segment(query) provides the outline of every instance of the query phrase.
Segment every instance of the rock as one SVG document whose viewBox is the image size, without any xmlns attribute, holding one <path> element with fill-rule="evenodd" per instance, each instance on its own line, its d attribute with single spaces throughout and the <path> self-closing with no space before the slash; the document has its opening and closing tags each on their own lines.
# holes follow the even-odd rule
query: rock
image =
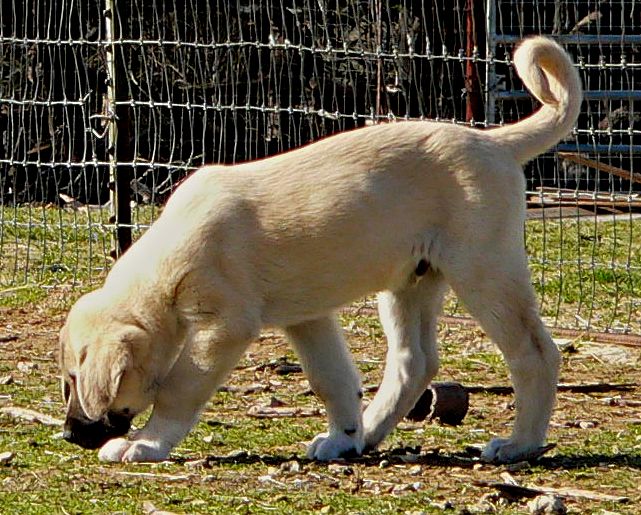
<svg viewBox="0 0 641 515">
<path fill-rule="evenodd" d="M 0 465 L 5 466 L 6 466 L 10 465 L 15 455 L 13 452 L 10 451 L 0 452 Z"/>
<path fill-rule="evenodd" d="M 534 515 L 564 515 L 567 513 L 567 509 L 563 501 L 560 497 L 549 495 L 542 495 L 535 498 L 528 503 L 529 512 Z"/>
<path fill-rule="evenodd" d="M 453 382 L 443 382 L 441 383 L 433 383 L 423 394 L 412 409 L 406 416 L 409 420 L 416 421 L 437 419 L 443 424 L 456 426 L 460 424 L 468 411 L 469 405 L 469 393 L 466 388 L 459 383 Z"/>
<path fill-rule="evenodd" d="M 420 465 L 414 465 L 409 469 L 408 473 L 413 476 L 417 476 L 421 474 L 422 470 L 422 466 Z"/>
<path fill-rule="evenodd" d="M 352 467 L 345 465 L 338 464 L 334 463 L 330 463 L 327 467 L 328 471 L 334 474 L 347 476 L 353 474 L 354 472 Z"/>
<path fill-rule="evenodd" d="M 38 367 L 37 363 L 21 361 L 17 363 L 16 368 L 21 372 L 28 374 L 38 369 Z"/>
<path fill-rule="evenodd" d="M 286 462 L 281 464 L 279 469 L 283 472 L 295 473 L 299 473 L 301 470 L 301 466 L 299 462 L 294 460 L 292 461 Z"/>
</svg>

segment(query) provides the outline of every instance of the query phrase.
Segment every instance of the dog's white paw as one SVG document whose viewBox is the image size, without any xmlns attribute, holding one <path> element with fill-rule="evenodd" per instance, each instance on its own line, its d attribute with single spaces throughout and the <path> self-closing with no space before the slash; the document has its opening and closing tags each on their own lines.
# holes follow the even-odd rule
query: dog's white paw
<svg viewBox="0 0 641 515">
<path fill-rule="evenodd" d="M 314 438 L 308 447 L 307 454 L 308 458 L 320 461 L 327 461 L 351 455 L 361 455 L 363 448 L 363 443 L 359 442 L 359 438 L 342 433 L 331 434 L 329 433 L 321 433 Z"/>
<path fill-rule="evenodd" d="M 169 454 L 170 447 L 161 443 L 149 440 L 128 440 L 124 438 L 117 438 L 109 441 L 103 445 L 98 454 L 99 460 L 107 462 L 153 462 L 166 460 Z"/>
<path fill-rule="evenodd" d="M 122 456 L 121 461 L 126 462 L 154 462 L 163 461 L 168 458 L 170 449 L 170 447 L 160 442 L 149 440 L 134 440 L 126 451 Z"/>
<path fill-rule="evenodd" d="M 537 444 L 533 444 L 527 445 L 515 443 L 508 439 L 496 438 L 489 442 L 481 454 L 481 460 L 490 463 L 512 463 L 520 461 L 525 461 L 538 458 L 555 446 L 553 445 L 544 446 Z"/>
<path fill-rule="evenodd" d="M 110 440 L 103 445 L 99 451 L 98 455 L 99 461 L 112 462 L 120 462 L 123 456 L 132 444 L 132 442 L 124 438 L 117 438 Z"/>
</svg>

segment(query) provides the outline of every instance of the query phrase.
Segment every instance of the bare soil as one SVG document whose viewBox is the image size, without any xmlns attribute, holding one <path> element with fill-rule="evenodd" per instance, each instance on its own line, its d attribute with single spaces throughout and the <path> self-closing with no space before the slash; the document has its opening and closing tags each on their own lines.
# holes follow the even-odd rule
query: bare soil
<svg viewBox="0 0 641 515">
<path fill-rule="evenodd" d="M 638 513 L 641 500 L 641 390 L 608 391 L 610 384 L 641 383 L 641 348 L 583 341 L 563 342 L 564 359 L 560 382 L 574 384 L 604 383 L 604 391 L 592 393 L 560 392 L 549 439 L 557 446 L 538 461 L 505 467 L 480 463 L 475 449 L 494 436 L 509 434 L 514 413 L 513 396 L 480 391 L 470 395 L 470 409 L 462 425 L 453 428 L 433 422 L 403 422 L 379 451 L 366 456 L 324 465 L 305 460 L 302 442 L 324 428 L 323 406 L 312 393 L 303 374 L 290 365 L 298 362 L 280 333 L 266 332 L 241 361 L 221 393 L 214 397 L 191 435 L 176 449 L 171 462 L 153 465 L 107 465 L 97 462 L 95 454 L 59 441 L 58 430 L 0 414 L 0 451 L 14 451 L 13 461 L 0 469 L 5 502 L 17 503 L 24 492 L 33 492 L 35 507 L 50 501 L 52 505 L 79 514 L 91 499 L 106 510 L 130 503 L 133 512 L 151 511 L 149 501 L 157 508 L 183 513 L 216 513 L 230 509 L 241 512 L 428 513 L 451 509 L 453 513 L 525 513 L 530 498 L 501 494 L 488 484 L 512 479 L 523 485 L 546 488 L 570 488 L 590 491 L 560 495 L 564 504 L 572 513 Z M 0 310 L 0 377 L 9 378 L 0 388 L 0 407 L 21 406 L 63 419 L 64 414 L 58 386 L 57 334 L 63 320 L 64 299 L 50 299 L 43 306 Z M 440 329 L 442 364 L 437 381 L 457 381 L 466 386 L 509 386 L 507 370 L 493 346 L 479 329 L 466 325 L 442 323 Z M 374 318 L 351 309 L 341 317 L 365 385 L 373 387 L 380 381 L 386 349 L 379 325 Z M 601 497 L 605 494 L 627 498 L 621 502 Z"/>
</svg>

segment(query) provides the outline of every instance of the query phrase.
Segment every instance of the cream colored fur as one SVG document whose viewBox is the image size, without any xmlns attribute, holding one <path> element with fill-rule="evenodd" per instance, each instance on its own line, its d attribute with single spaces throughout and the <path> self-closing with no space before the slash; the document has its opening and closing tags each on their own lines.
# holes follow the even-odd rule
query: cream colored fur
<svg viewBox="0 0 641 515">
<path fill-rule="evenodd" d="M 153 403 L 153 412 L 146 426 L 129 440 L 120 437 L 105 444 L 99 458 L 109 461 L 163 460 L 195 423 L 202 408 L 264 326 L 282 327 L 300 358 L 312 387 L 328 408 L 329 431 L 314 438 L 307 454 L 322 461 L 377 446 L 412 407 L 438 370 L 436 326 L 445 287 L 448 283 L 503 352 L 515 386 L 517 413 L 511 437 L 491 441 L 483 456 L 490 461 L 507 462 L 526 458 L 543 446 L 555 399 L 559 354 L 539 318 L 523 245 L 525 181 L 520 164 L 551 147 L 570 131 L 578 115 L 581 98 L 580 80 L 565 52 L 552 41 L 539 37 L 526 40 L 515 54 L 515 64 L 528 89 L 545 104 L 533 116 L 515 124 L 484 131 L 453 125 L 425 122 L 388 123 L 343 133 L 276 157 L 234 166 L 210 166 L 200 169 L 176 189 L 158 220 L 115 264 L 102 287 L 81 299 L 71 310 L 62 337 L 65 369 L 78 377 L 80 399 L 85 413 L 95 419 L 107 410 L 127 408 L 136 413 Z M 361 412 L 360 380 L 335 317 L 335 309 L 373 292 L 380 292 L 379 309 L 389 348 L 382 386 L 365 411 Z M 421 259 L 430 265 L 425 275 L 414 274 Z"/>
</svg>

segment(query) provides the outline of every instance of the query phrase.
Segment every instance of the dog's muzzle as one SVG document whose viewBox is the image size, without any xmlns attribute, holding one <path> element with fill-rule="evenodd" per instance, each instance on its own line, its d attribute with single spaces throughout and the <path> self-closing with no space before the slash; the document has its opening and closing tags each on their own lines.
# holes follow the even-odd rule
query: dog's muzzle
<svg viewBox="0 0 641 515">
<path fill-rule="evenodd" d="M 62 436 L 64 440 L 78 445 L 86 449 L 96 449 L 100 447 L 109 440 L 127 434 L 131 425 L 132 416 L 112 412 L 108 412 L 101 420 L 95 421 L 82 416 L 78 418 L 67 416 L 64 426 Z"/>
</svg>

